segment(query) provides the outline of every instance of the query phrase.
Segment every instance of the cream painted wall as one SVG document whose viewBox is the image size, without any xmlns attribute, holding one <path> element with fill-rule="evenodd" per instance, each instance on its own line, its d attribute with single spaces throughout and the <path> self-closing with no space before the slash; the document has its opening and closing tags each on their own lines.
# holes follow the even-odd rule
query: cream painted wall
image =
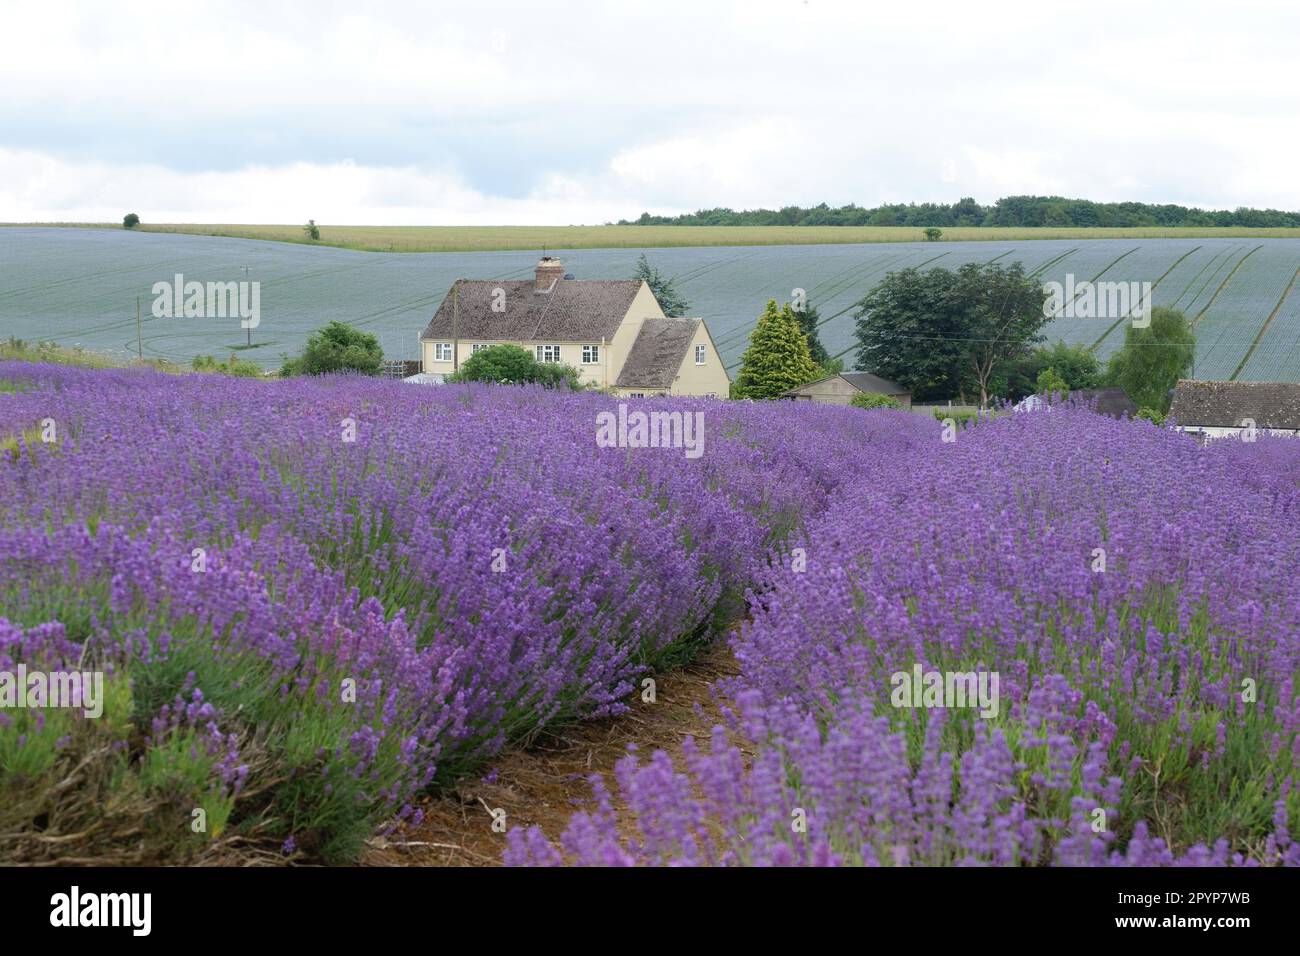
<svg viewBox="0 0 1300 956">
<path fill-rule="evenodd" d="M 847 405 L 853 397 L 861 393 L 856 387 L 838 376 L 834 376 L 824 380 L 802 386 L 800 393 L 793 398 L 798 401 L 812 401 L 829 404 Z M 890 395 L 904 408 L 909 408 L 911 404 L 910 394 L 894 394 Z"/>
<path fill-rule="evenodd" d="M 1174 426 L 1177 431 L 1201 435 L 1208 439 L 1212 439 L 1241 436 L 1245 429 L 1240 427 L 1206 426 L 1180 426 Z M 1256 430 L 1255 435 L 1266 433 L 1273 436 L 1296 436 L 1300 433 L 1294 430 L 1274 429 L 1259 426 Z"/>
<path fill-rule="evenodd" d="M 805 401 L 809 400 L 821 403 L 847 405 L 853 396 L 858 394 L 858 390 L 847 382 L 840 378 L 834 377 L 822 382 L 803 386 L 801 394 L 795 399 Z"/>
<path fill-rule="evenodd" d="M 701 322 L 688 348 L 671 389 L 671 394 L 694 396 L 712 395 L 725 400 L 729 396 L 730 380 L 714 345 L 705 323 Z M 705 346 L 705 361 L 703 365 L 697 365 L 695 360 L 696 346 Z"/>
<path fill-rule="evenodd" d="M 597 364 L 589 365 L 582 364 L 582 346 L 587 345 L 600 346 L 601 342 L 557 342 L 553 340 L 514 342 L 505 343 L 497 341 L 474 341 L 460 340 L 457 352 L 461 366 L 471 357 L 474 344 L 487 345 L 510 344 L 518 345 L 534 355 L 536 345 L 560 345 L 561 362 L 577 369 L 581 383 L 605 386 L 605 368 L 610 347 L 608 342 L 601 351 L 601 359 Z M 452 360 L 440 361 L 435 360 L 435 341 L 423 341 L 423 371 L 433 373 L 450 374 L 454 368 Z"/>
<path fill-rule="evenodd" d="M 612 339 L 607 372 L 607 382 L 611 385 L 616 381 L 646 318 L 664 318 L 662 309 L 647 284 L 643 282 L 628 310 L 627 314 Z"/>
</svg>

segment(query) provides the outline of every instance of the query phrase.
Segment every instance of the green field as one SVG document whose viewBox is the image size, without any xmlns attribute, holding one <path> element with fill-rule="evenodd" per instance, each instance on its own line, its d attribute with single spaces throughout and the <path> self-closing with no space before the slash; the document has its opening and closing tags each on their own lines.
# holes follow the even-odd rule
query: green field
<svg viewBox="0 0 1300 956">
<path fill-rule="evenodd" d="M 356 251 L 291 243 L 112 229 L 0 228 L 0 336 L 102 352 L 125 362 L 138 355 L 187 367 L 198 355 L 239 356 L 270 370 L 301 350 L 311 332 L 333 319 L 376 333 L 385 354 L 404 359 L 418 356 L 418 336 L 456 278 L 526 279 L 534 273 L 538 250 L 411 254 Z M 787 302 L 795 288 L 803 289 L 819 311 L 821 343 L 834 355 L 854 357 L 856 304 L 892 270 L 938 266 L 955 269 L 969 263 L 1020 262 L 1028 274 L 1043 280 L 1150 281 L 1155 305 L 1181 309 L 1192 322 L 1198 339 L 1193 377 L 1215 380 L 1300 381 L 1300 238 L 1249 238 L 1236 234 L 1228 238 L 1124 238 L 827 244 L 677 247 L 648 250 L 650 263 L 675 280 L 693 315 L 704 317 L 727 368 L 736 370 L 755 322 L 769 298 Z M 250 342 L 237 321 L 197 321 L 155 317 L 150 310 L 155 282 L 172 282 L 176 272 L 201 280 L 237 280 L 246 274 L 261 284 L 263 317 Z M 1061 318 L 1044 329 L 1049 340 L 1088 345 L 1103 362 L 1123 343 L 1123 324 L 1112 318 Z M 634 273 L 640 248 L 561 249 L 547 244 L 578 278 L 628 278 Z M 726 232 L 726 227 L 663 227 L 675 233 Z"/>
<path fill-rule="evenodd" d="M 780 226 L 343 226 L 320 225 L 321 241 L 308 243 L 300 225 L 178 224 L 141 225 L 136 231 L 170 233 L 281 241 L 375 252 L 450 252 L 570 249 L 916 242 L 926 239 L 920 227 Z M 1196 228 L 1158 227 L 1116 228 L 1038 227 L 945 227 L 941 241 L 1151 238 L 1300 238 L 1300 230 L 1281 228 L 1212 227 Z M 120 224 L 88 223 L 48 223 L 39 225 L 121 229 Z"/>
</svg>

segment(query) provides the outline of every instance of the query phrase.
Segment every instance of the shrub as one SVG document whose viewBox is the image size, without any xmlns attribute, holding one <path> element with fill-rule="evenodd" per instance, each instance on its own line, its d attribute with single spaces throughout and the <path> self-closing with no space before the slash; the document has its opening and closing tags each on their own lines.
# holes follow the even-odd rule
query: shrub
<svg viewBox="0 0 1300 956">
<path fill-rule="evenodd" d="M 285 363 L 281 370 L 282 377 L 301 375 L 318 375 L 349 371 L 369 375 L 378 375 L 383 359 L 382 350 L 376 337 L 344 323 L 335 321 L 312 334 L 302 355 Z"/>
<path fill-rule="evenodd" d="M 880 393 L 870 392 L 862 392 L 853 396 L 849 403 L 852 407 L 865 409 L 884 408 L 890 408 L 897 409 L 901 407 L 899 402 L 891 397 Z"/>
<path fill-rule="evenodd" d="M 1067 396 L 1070 390 L 1069 383 L 1053 368 L 1049 367 L 1039 372 L 1036 382 L 1036 393 L 1050 398 L 1055 397 L 1063 398 Z"/>
<path fill-rule="evenodd" d="M 133 229 L 140 224 L 140 219 L 138 215 L 134 213 L 128 213 L 123 220 L 123 227 L 126 229 Z"/>
<path fill-rule="evenodd" d="M 1049 368 L 1065 382 L 1067 391 L 1094 389 L 1101 384 L 1100 364 L 1095 354 L 1085 345 L 1069 345 L 1059 340 L 1050 346 L 1038 347 L 1028 354 L 1000 366 L 998 376 L 1000 380 L 998 393 L 1014 402 L 1038 391 L 1037 380 L 1040 373 Z"/>
<path fill-rule="evenodd" d="M 575 368 L 561 363 L 538 363 L 530 352 L 518 346 L 506 344 L 487 347 L 474 352 L 456 372 L 446 378 L 450 382 L 485 382 L 499 384 L 540 384 L 548 388 L 580 389 L 579 374 Z"/>
<path fill-rule="evenodd" d="M 969 423 L 977 423 L 992 417 L 996 413 L 986 412 L 982 414 L 977 410 L 957 410 L 941 407 L 936 407 L 931 410 L 934 418 L 939 421 L 951 419 L 959 426 Z"/>
<path fill-rule="evenodd" d="M 240 360 L 232 353 L 227 363 L 218 362 L 212 355 L 199 355 L 194 357 L 191 363 L 191 368 L 195 371 L 230 375 L 238 377 L 261 378 L 264 374 L 260 366 L 254 363 Z"/>
</svg>

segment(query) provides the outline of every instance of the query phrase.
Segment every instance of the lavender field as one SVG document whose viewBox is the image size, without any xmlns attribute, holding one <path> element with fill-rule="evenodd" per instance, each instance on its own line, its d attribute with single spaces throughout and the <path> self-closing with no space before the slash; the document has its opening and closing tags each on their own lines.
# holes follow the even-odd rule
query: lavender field
<svg viewBox="0 0 1300 956">
<path fill-rule="evenodd" d="M 600 447 L 596 416 L 615 407 L 610 397 L 480 385 L 429 389 L 351 377 L 271 382 L 0 363 L 0 669 L 102 671 L 102 714 L 41 707 L 0 712 L 0 859 L 23 862 L 352 862 L 375 833 L 418 822 L 420 799 L 490 767 L 494 757 L 566 722 L 624 714 L 645 676 L 677 668 L 713 642 L 730 639 L 741 673 L 719 687 L 736 715 L 676 766 L 667 754 L 630 754 L 561 833 L 518 827 L 502 838 L 507 863 L 862 864 L 1297 864 L 1300 641 L 1300 442 L 1264 437 L 1203 447 L 1175 432 L 1066 407 L 967 426 L 946 442 L 941 424 L 909 413 L 783 403 L 652 400 L 636 407 L 702 415 L 704 445 L 698 458 L 673 448 Z M 995 675 L 995 707 L 899 706 L 894 677 L 915 671 Z"/>
<path fill-rule="evenodd" d="M 1300 557 L 1300 442 L 1228 442 L 1203 449 L 1178 433 L 1058 407 L 1052 414 L 1017 415 L 967 429 L 946 445 L 896 412 L 871 413 L 872 439 L 861 448 L 863 465 L 791 539 L 792 554 L 764 570 L 750 597 L 750 620 L 732 643 L 743 672 L 726 689 L 738 703 L 738 717 L 676 766 L 663 754 L 624 757 L 612 781 L 594 780 L 596 808 L 577 814 L 564 834 L 514 830 L 507 856 L 513 863 L 853 865 L 1300 865 L 1300 846 L 1289 835 L 1300 817 L 1296 780 L 1300 712 L 1295 683 L 1300 662 L 1300 593 L 1293 579 Z M 1000 677 L 999 712 L 898 707 L 892 675 L 925 672 L 989 672 Z M 636 836 L 627 839 L 610 807 L 615 790 L 636 816 Z M 747 764 L 732 737 L 757 742 L 759 756 Z"/>
</svg>

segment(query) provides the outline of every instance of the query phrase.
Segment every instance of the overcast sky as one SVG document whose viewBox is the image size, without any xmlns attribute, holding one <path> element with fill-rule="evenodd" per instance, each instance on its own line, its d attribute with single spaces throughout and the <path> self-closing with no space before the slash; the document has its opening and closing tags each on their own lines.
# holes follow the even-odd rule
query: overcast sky
<svg viewBox="0 0 1300 956">
<path fill-rule="evenodd" d="M 2 0 L 0 15 L 0 221 L 114 221 L 133 210 L 147 222 L 395 224 L 588 224 L 718 205 L 741 207 L 997 198 L 1019 192 L 1229 208 L 1242 205 L 1300 210 L 1300 3 L 1124 3 L 837 2 L 813 0 L 529 2 L 301 3 L 19 3 Z"/>
</svg>

